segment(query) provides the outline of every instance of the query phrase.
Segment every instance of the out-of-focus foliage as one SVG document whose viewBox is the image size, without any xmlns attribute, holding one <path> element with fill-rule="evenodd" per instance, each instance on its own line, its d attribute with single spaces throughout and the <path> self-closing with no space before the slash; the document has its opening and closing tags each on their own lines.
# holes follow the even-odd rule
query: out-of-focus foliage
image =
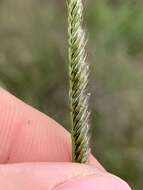
<svg viewBox="0 0 143 190">
<path fill-rule="evenodd" d="M 107 169 L 128 181 L 135 190 L 143 188 L 143 126 L 143 62 L 143 0 L 90 0 L 85 2 L 85 18 L 89 34 L 88 55 L 88 60 L 91 64 L 91 69 L 90 90 L 92 94 L 91 102 L 93 135 L 92 142 L 93 150 L 96 156 Z M 25 101 L 51 116 L 61 123 L 69 130 L 68 82 L 67 45 L 67 41 L 66 22 L 67 24 L 66 4 L 64 0 L 0 0 L 0 80 L 5 86 L 10 91 Z"/>
</svg>

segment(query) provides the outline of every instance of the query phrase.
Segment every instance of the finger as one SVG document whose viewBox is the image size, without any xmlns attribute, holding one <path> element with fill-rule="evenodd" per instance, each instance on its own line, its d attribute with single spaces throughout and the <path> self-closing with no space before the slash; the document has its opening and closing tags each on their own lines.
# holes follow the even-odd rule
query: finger
<svg viewBox="0 0 143 190">
<path fill-rule="evenodd" d="M 2 163 L 11 162 L 38 161 L 69 161 L 71 158 L 70 147 L 71 143 L 70 141 L 70 137 L 67 131 L 57 123 L 53 120 L 44 114 L 33 108 L 27 105 L 9 93 L 2 89 L 0 91 L 0 162 Z"/>
<path fill-rule="evenodd" d="M 48 161 L 59 161 L 57 162 L 64 161 L 71 161 L 71 140 L 69 133 L 61 126 L 53 120 L 44 114 L 37 110 L 29 106 L 6 91 L 0 88 L 0 163 L 14 163 L 19 162 Z M 104 170 L 102 166 L 98 163 L 99 162 L 90 155 L 90 163 L 94 164 L 100 169 Z"/>
<path fill-rule="evenodd" d="M 86 189 L 95 190 L 130 190 L 129 186 L 119 178 L 112 175 L 106 172 L 102 172 L 92 166 L 84 165 L 80 164 L 62 163 L 40 163 L 32 164 L 34 163 L 28 164 L 11 164 L 0 166 L 0 188 L 7 190 L 32 190 L 30 189 L 39 190 L 88 190 Z"/>
</svg>

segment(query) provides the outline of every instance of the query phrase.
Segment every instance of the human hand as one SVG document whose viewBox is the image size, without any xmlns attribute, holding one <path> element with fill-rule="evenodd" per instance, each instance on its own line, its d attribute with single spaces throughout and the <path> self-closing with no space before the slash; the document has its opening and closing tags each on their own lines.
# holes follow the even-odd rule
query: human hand
<svg viewBox="0 0 143 190">
<path fill-rule="evenodd" d="M 110 174 L 102 167 L 94 157 L 90 155 L 89 161 L 90 165 L 71 163 L 71 146 L 70 135 L 66 130 L 53 120 L 44 114 L 29 106 L 4 90 L 0 88 L 0 189 L 5 190 L 32 190 L 30 189 L 39 190 L 106 190 L 130 190 L 129 186 L 123 181 L 121 179 Z"/>
</svg>

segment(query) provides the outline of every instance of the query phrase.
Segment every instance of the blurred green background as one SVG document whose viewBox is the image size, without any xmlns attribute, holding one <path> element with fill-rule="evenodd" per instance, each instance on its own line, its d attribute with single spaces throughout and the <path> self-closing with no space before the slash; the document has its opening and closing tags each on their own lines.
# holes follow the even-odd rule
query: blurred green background
<svg viewBox="0 0 143 190">
<path fill-rule="evenodd" d="M 92 145 L 94 154 L 109 171 L 123 178 L 136 190 L 143 188 L 143 0 L 85 0 L 85 25 L 88 30 L 89 41 L 87 49 L 88 53 L 88 60 L 91 65 L 91 73 L 89 89 L 92 93 L 90 104 L 92 111 L 91 121 L 93 130 Z M 67 43 L 67 17 L 65 0 L 0 0 L 0 84 L 6 88 L 15 95 L 49 115 L 59 122 L 69 130 L 68 82 Z"/>
</svg>

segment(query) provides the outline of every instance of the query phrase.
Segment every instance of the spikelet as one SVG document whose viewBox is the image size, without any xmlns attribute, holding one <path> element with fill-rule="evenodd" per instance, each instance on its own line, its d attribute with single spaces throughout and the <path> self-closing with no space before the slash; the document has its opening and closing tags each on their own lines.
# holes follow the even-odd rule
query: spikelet
<svg viewBox="0 0 143 190">
<path fill-rule="evenodd" d="M 89 149 L 89 117 L 90 114 L 88 110 L 88 103 L 90 94 L 86 92 L 87 83 L 88 85 L 89 66 L 86 61 L 86 54 L 85 50 L 86 42 L 86 37 L 85 32 L 82 27 L 83 19 L 83 5 L 82 0 L 67 0 L 68 12 L 68 43 L 69 67 L 70 89 L 69 94 L 70 98 L 71 116 L 71 125 L 72 143 L 73 162 L 83 163 L 87 163 L 88 161 Z"/>
</svg>

